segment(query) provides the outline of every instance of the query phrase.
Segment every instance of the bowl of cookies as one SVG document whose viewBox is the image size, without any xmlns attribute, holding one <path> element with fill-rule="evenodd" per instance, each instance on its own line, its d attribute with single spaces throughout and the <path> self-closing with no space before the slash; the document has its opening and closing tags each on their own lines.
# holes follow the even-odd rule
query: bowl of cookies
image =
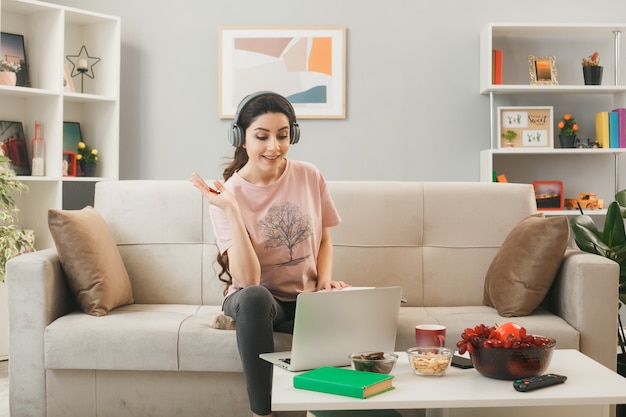
<svg viewBox="0 0 626 417">
<path fill-rule="evenodd" d="M 407 356 L 411 367 L 415 374 L 425 376 L 439 376 L 444 374 L 450 365 L 453 353 L 451 350 L 444 347 L 414 347 L 407 350 Z"/>
<path fill-rule="evenodd" d="M 361 352 L 350 355 L 353 370 L 377 373 L 388 374 L 393 370 L 398 359 L 398 355 L 392 352 Z"/>
</svg>

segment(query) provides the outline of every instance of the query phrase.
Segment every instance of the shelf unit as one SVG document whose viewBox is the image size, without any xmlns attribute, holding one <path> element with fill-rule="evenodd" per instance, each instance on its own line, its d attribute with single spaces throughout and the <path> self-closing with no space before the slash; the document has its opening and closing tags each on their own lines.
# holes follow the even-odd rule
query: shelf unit
<svg viewBox="0 0 626 417">
<path fill-rule="evenodd" d="M 620 166 L 626 166 L 626 149 L 561 149 L 558 140 L 558 129 L 556 125 L 565 113 L 571 113 L 581 127 L 578 138 L 595 138 L 595 113 L 626 106 L 626 85 L 619 80 L 626 80 L 624 69 L 620 64 L 620 58 L 625 52 L 620 40 L 622 33 L 626 32 L 626 24 L 561 24 L 491 23 L 481 31 L 480 48 L 480 93 L 488 98 L 490 133 L 490 148 L 482 151 L 480 155 L 480 181 L 492 181 L 494 171 L 505 174 L 509 182 L 528 183 L 539 180 L 561 180 L 564 184 L 564 197 L 577 198 L 580 192 L 593 192 L 608 203 L 613 200 L 614 194 L 626 184 L 624 173 L 620 171 Z M 517 106 L 522 107 L 553 106 L 553 147 L 548 149 L 500 148 L 497 127 L 498 109 L 502 106 Z M 557 79 L 558 85 L 530 85 L 528 56 L 556 56 Z M 584 86 L 581 59 L 595 52 L 599 51 L 603 68 L 603 85 L 595 86 Z M 492 84 L 492 52 L 495 48 L 502 50 L 502 84 Z M 586 214 L 604 215 L 606 210 L 585 210 Z M 572 211 L 546 211 L 546 214 L 577 214 Z"/>
<path fill-rule="evenodd" d="M 30 141 L 34 132 L 35 121 L 41 121 L 45 147 L 45 177 L 23 176 L 17 177 L 29 187 L 29 192 L 16 196 L 20 214 L 21 227 L 35 230 L 37 250 L 50 247 L 54 244 L 47 228 L 47 212 L 49 208 L 76 208 L 63 206 L 65 194 L 79 192 L 92 193 L 95 182 L 103 180 L 114 180 L 119 178 L 119 110 L 121 36 L 121 21 L 117 17 L 31 0 L 0 0 L 0 31 L 24 35 L 30 87 L 0 86 L 0 120 L 23 122 L 29 157 L 31 156 Z M 63 121 L 80 123 L 83 140 L 89 145 L 99 150 L 99 161 L 95 177 L 62 177 Z M 63 92 L 64 64 L 72 65 L 66 59 L 66 55 L 76 55 L 83 44 L 91 55 L 101 59 L 93 68 L 94 78 L 84 77 L 83 92 Z M 81 91 L 81 77 L 74 77 L 73 81 L 77 91 Z"/>
</svg>

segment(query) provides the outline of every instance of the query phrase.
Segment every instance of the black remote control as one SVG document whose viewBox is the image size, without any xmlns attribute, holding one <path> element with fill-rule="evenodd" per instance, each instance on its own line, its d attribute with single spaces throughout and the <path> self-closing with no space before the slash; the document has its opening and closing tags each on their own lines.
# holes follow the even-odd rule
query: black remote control
<svg viewBox="0 0 626 417">
<path fill-rule="evenodd" d="M 562 375 L 550 374 L 543 375 L 515 380 L 513 384 L 514 387 L 517 391 L 524 392 L 530 391 L 536 389 L 545 387 L 562 383 L 566 381 L 567 377 Z"/>
</svg>

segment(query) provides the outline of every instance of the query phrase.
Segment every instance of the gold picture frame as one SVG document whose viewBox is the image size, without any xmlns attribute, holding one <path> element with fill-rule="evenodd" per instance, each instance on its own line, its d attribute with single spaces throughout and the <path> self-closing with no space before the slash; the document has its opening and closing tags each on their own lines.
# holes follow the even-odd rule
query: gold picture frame
<svg viewBox="0 0 626 417">
<path fill-rule="evenodd" d="M 540 57 L 528 55 L 530 83 L 532 85 L 558 85 L 557 76 L 557 71 L 555 63 L 557 57 L 553 56 L 546 56 Z"/>
</svg>

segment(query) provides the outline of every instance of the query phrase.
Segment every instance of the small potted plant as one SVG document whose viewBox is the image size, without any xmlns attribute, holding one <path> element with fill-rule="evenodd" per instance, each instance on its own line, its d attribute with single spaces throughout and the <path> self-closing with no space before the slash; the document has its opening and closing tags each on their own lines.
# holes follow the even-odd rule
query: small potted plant
<svg viewBox="0 0 626 417">
<path fill-rule="evenodd" d="M 17 72 L 21 71 L 21 66 L 12 62 L 4 60 L 0 60 L 0 85 L 4 85 L 15 86 L 17 82 Z"/>
<path fill-rule="evenodd" d="M 600 85 L 602 80 L 602 74 L 603 68 L 600 63 L 599 53 L 596 51 L 591 55 L 585 58 L 583 58 L 582 62 L 584 81 L 584 85 Z"/>
<path fill-rule="evenodd" d="M 513 147 L 513 141 L 518 135 L 515 131 L 511 130 L 508 130 L 502 134 L 502 137 L 507 141 L 506 146 L 509 147 Z"/>
<path fill-rule="evenodd" d="M 579 127 L 574 118 L 569 114 L 565 114 L 562 119 L 557 125 L 560 130 L 559 135 L 560 144 L 561 148 L 574 148 L 576 140 L 576 135 L 579 129 Z"/>
<path fill-rule="evenodd" d="M 96 165 L 98 161 L 98 149 L 93 148 L 81 141 L 78 143 L 77 148 L 76 162 L 79 164 L 81 171 L 81 175 L 91 177 L 95 176 Z"/>
</svg>

